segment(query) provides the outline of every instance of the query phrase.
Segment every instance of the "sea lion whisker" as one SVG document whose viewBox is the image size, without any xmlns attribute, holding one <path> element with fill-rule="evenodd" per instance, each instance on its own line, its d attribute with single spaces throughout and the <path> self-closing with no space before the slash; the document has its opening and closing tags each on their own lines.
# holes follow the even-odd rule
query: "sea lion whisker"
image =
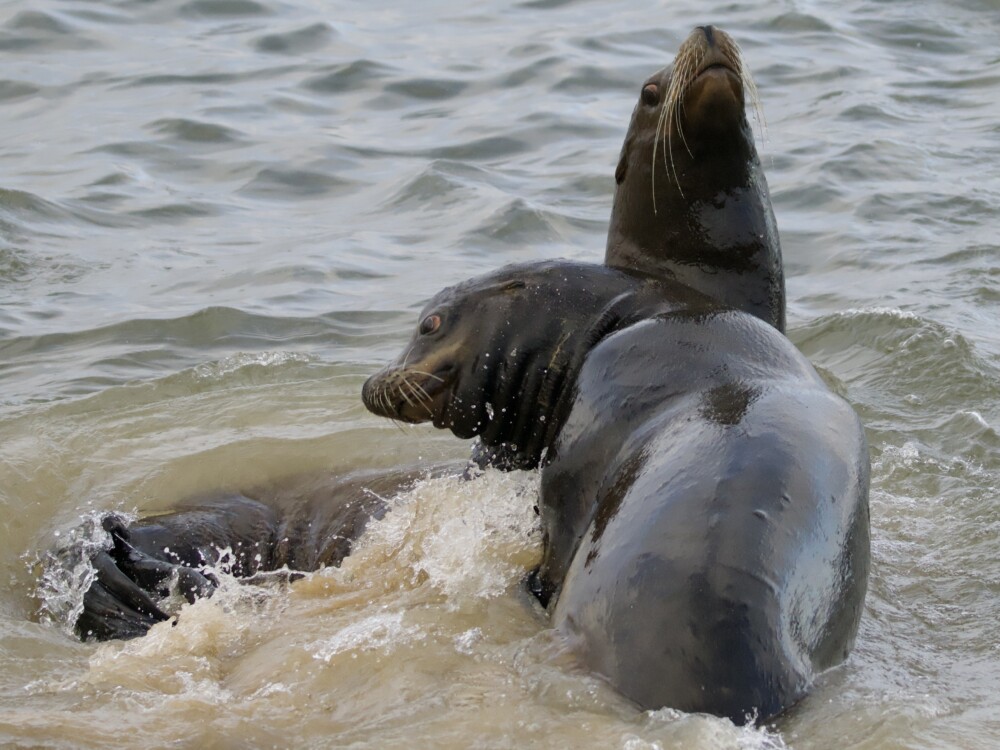
<svg viewBox="0 0 1000 750">
<path fill-rule="evenodd" d="M 428 416 L 433 418 L 434 414 L 433 405 L 433 400 L 422 386 L 408 377 L 406 377 L 401 385 L 407 390 L 414 401 L 426 410 Z M 409 372 L 407 375 L 413 374 Z"/>
<path fill-rule="evenodd" d="M 405 387 L 406 383 L 405 378 L 400 381 L 398 389 L 399 394 L 403 398 L 407 405 L 411 406 L 411 407 L 415 406 L 412 400 Z"/>
<path fill-rule="evenodd" d="M 411 380 L 408 378 L 404 381 L 404 385 L 410 396 L 413 400 L 415 404 L 426 408 L 426 404 L 420 396 Z"/>
<path fill-rule="evenodd" d="M 686 92 L 695 77 L 695 73 L 701 66 L 704 60 L 705 54 L 702 50 L 690 63 L 685 69 L 685 76 L 681 83 L 676 102 L 677 124 L 677 130 L 683 144 L 689 155 L 693 158 L 693 153 L 689 145 L 685 135 L 683 126 L 684 114 L 684 92 Z"/>
<path fill-rule="evenodd" d="M 377 400 L 386 414 L 391 414 L 394 412 L 386 387 L 381 387 L 377 395 Z"/>
<path fill-rule="evenodd" d="M 427 411 L 430 416 L 433 416 L 433 411 L 431 407 L 432 403 L 432 399 L 427 394 L 425 390 L 418 384 L 408 380 L 406 384 L 413 398 Z"/>
<path fill-rule="evenodd" d="M 651 162 L 651 170 L 652 192 L 654 214 L 657 214 L 655 182 L 656 166 L 656 152 L 662 138 L 664 172 L 669 172 L 667 154 L 669 150 L 667 138 L 667 133 L 670 126 L 669 99 L 669 88 L 662 103 L 653 139 L 653 152 Z"/>
<path fill-rule="evenodd" d="M 666 106 L 661 106 L 656 128 L 654 132 L 652 157 L 651 162 L 651 183 L 652 199 L 654 214 L 658 214 L 656 202 L 655 176 L 656 172 L 656 153 L 666 114 Z M 666 144 L 664 140 L 664 164 L 666 169 Z"/>
<path fill-rule="evenodd" d="M 739 76 L 748 94 L 760 131 L 762 142 L 766 140 L 767 128 L 766 118 L 763 111 L 758 90 L 755 81 L 741 58 L 739 59 Z"/>
<path fill-rule="evenodd" d="M 732 66 L 747 94 L 760 130 L 760 136 L 763 142 L 766 138 L 766 132 L 767 128 L 766 121 L 761 105 L 758 89 L 746 63 L 742 50 L 735 40 L 727 36 L 722 39 L 721 50 Z"/>
<path fill-rule="evenodd" d="M 682 124 L 683 121 L 684 107 L 682 102 L 677 109 L 679 109 L 678 120 L 678 133 L 680 136 L 683 144 L 689 155 L 693 158 L 694 156 L 685 136 Z"/>
<path fill-rule="evenodd" d="M 424 387 L 417 383 L 414 383 L 413 386 L 418 391 L 420 400 L 430 412 L 431 410 L 429 405 L 432 404 L 433 400 L 431 396 L 427 392 Z"/>
<path fill-rule="evenodd" d="M 443 378 L 425 371 L 419 370 L 410 370 L 411 373 L 417 375 L 421 375 L 435 380 L 441 383 L 445 382 Z"/>
<path fill-rule="evenodd" d="M 679 59 L 675 64 L 663 106 L 667 116 L 665 132 L 665 155 L 669 151 L 670 159 L 669 172 L 673 174 L 675 183 L 682 198 L 686 198 L 680 182 L 672 147 L 672 136 L 675 123 L 684 144 L 690 154 L 690 149 L 683 134 L 682 121 L 682 106 L 684 93 L 690 84 L 696 64 L 700 64 L 701 58 L 694 59 L 693 55 L 682 47 Z"/>
<path fill-rule="evenodd" d="M 389 414 L 395 414 L 396 410 L 394 409 L 389 395 L 388 388 L 383 388 L 379 394 L 380 400 L 383 405 L 384 413 Z M 406 434 L 405 425 L 398 417 L 390 416 L 389 418 L 393 425 L 403 433 Z"/>
<path fill-rule="evenodd" d="M 671 126 L 673 117 L 668 125 L 667 130 L 668 150 L 670 153 L 670 165 L 672 173 L 680 195 L 681 197 L 686 199 L 683 189 L 680 182 L 672 149 L 672 130 Z"/>
<path fill-rule="evenodd" d="M 430 396 L 422 385 L 411 378 L 408 382 L 411 389 L 414 393 L 415 397 L 419 398 L 421 402 L 429 402 L 432 400 Z"/>
</svg>

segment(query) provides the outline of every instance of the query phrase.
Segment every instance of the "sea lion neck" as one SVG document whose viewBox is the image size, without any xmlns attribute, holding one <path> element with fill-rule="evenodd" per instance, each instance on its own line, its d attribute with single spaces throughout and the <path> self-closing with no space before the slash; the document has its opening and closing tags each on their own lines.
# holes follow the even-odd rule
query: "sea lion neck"
<svg viewBox="0 0 1000 750">
<path fill-rule="evenodd" d="M 785 316 L 785 290 L 779 239 L 766 181 L 754 143 L 753 132 L 745 113 L 745 88 L 756 102 L 755 89 L 735 42 L 718 28 L 699 26 L 683 44 L 673 64 L 651 76 L 644 83 L 625 138 L 615 175 L 616 184 L 604 262 L 613 267 L 675 279 L 724 303 L 754 315 L 783 331 Z"/>
<path fill-rule="evenodd" d="M 741 244 L 755 244 L 759 235 L 756 226 L 738 227 L 735 221 L 725 223 L 741 232 L 719 237 L 713 230 L 720 221 L 719 213 L 738 213 L 740 198 L 749 191 L 759 194 L 766 185 L 748 123 L 744 120 L 737 136 L 712 139 L 708 145 L 696 142 L 690 153 L 682 145 L 673 156 L 653 159 L 654 146 L 648 132 L 630 132 L 624 148 L 628 166 L 614 196 L 607 246 L 609 264 L 659 275 L 664 273 L 663 265 L 701 265 L 709 259 L 737 266 L 750 261 L 744 253 L 736 252 Z M 614 262 L 618 253 L 640 255 L 629 263 Z M 727 206 L 729 199 L 736 202 Z"/>
<path fill-rule="evenodd" d="M 498 373 L 490 376 L 491 420 L 479 435 L 480 441 L 472 459 L 482 467 L 529 470 L 546 465 L 554 456 L 553 449 L 573 402 L 577 377 L 589 352 L 607 336 L 627 325 L 644 309 L 669 307 L 662 292 L 647 293 L 658 281 L 587 264 L 541 262 L 520 267 L 521 276 L 528 282 L 520 307 L 545 312 L 507 341 L 506 355 L 492 363 Z"/>
</svg>

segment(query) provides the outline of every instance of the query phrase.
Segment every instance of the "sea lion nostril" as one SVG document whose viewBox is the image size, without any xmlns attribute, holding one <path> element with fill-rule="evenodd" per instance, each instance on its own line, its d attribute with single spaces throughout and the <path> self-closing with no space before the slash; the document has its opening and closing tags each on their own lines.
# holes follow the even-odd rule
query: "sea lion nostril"
<svg viewBox="0 0 1000 750">
<path fill-rule="evenodd" d="M 704 34 L 709 45 L 715 45 L 715 37 L 714 39 L 715 30 L 712 25 L 706 25 L 704 26 L 700 26 L 698 27 Z"/>
</svg>

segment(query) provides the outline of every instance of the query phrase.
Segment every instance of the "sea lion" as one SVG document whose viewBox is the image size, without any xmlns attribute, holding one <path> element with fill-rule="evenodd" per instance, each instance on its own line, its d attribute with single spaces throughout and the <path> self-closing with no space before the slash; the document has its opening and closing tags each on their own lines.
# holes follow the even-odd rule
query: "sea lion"
<svg viewBox="0 0 1000 750">
<path fill-rule="evenodd" d="M 518 468 L 543 467 L 539 505 L 544 537 L 543 559 L 533 587 L 551 614 L 553 624 L 576 645 L 583 663 L 644 709 L 672 708 L 727 717 L 738 723 L 770 719 L 803 697 L 816 673 L 843 660 L 852 646 L 862 609 L 869 567 L 868 453 L 863 429 L 851 407 L 827 388 L 806 359 L 774 327 L 675 282 L 598 266 L 564 262 L 542 262 L 506 268 L 440 292 L 422 311 L 417 331 L 397 361 L 366 381 L 362 400 L 377 415 L 410 423 L 429 422 L 465 438 L 477 435 L 485 445 L 508 444 Z"/>
<path fill-rule="evenodd" d="M 753 314 L 784 332 L 785 290 L 779 238 L 766 182 L 745 110 L 745 88 L 756 102 L 756 90 L 737 45 L 728 34 L 712 26 L 697 27 L 680 47 L 673 63 L 645 80 L 623 144 L 615 176 L 616 183 L 605 257 L 607 265 L 675 279 L 732 307 Z"/>
<path fill-rule="evenodd" d="M 204 567 L 220 565 L 239 578 L 287 567 L 291 576 L 326 566 L 338 566 L 371 520 L 381 518 L 388 509 L 383 499 L 423 477 L 455 470 L 451 467 L 427 466 L 381 471 L 358 471 L 337 478 L 328 475 L 298 476 L 276 486 L 188 499 L 171 512 L 143 518 L 130 525 L 114 513 L 104 517 L 102 524 L 109 537 L 108 548 L 89 558 L 95 570 L 94 580 L 84 594 L 83 607 L 74 626 L 81 639 L 128 639 L 144 635 L 152 625 L 170 618 L 158 602 L 175 587 L 190 601 L 210 595 L 219 583 Z"/>
</svg>

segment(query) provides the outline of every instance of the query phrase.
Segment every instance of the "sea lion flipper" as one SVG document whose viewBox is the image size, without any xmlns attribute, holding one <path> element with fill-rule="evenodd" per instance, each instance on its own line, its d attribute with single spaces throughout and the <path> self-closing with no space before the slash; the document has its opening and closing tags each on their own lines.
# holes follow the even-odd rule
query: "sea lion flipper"
<svg viewBox="0 0 1000 750">
<path fill-rule="evenodd" d="M 76 629 L 82 638 L 90 637 L 105 640 L 114 638 L 125 639 L 141 636 L 154 624 L 169 619 L 169 615 L 162 611 L 152 598 L 121 570 L 112 556 L 101 550 L 91 560 L 97 574 L 95 579 L 85 594 L 83 602 L 84 608 L 76 623 Z"/>
<path fill-rule="evenodd" d="M 144 550 L 141 543 L 136 544 L 129 529 L 121 518 L 115 515 L 108 515 L 102 521 L 102 527 L 111 536 L 112 548 L 94 554 L 89 561 L 96 572 L 95 579 L 84 596 L 82 611 L 74 628 L 82 638 L 95 638 L 99 640 L 134 638 L 145 634 L 152 625 L 170 618 L 158 605 L 157 598 L 166 596 L 174 585 L 189 603 L 210 595 L 219 584 L 214 578 L 192 567 L 162 559 Z"/>
<path fill-rule="evenodd" d="M 132 548 L 124 559 L 118 558 L 120 569 L 142 589 L 146 591 L 154 591 L 166 595 L 174 584 L 189 603 L 193 603 L 196 599 L 210 596 L 218 585 L 218 581 L 211 575 L 190 567 L 169 562 L 156 558 Z"/>
</svg>

